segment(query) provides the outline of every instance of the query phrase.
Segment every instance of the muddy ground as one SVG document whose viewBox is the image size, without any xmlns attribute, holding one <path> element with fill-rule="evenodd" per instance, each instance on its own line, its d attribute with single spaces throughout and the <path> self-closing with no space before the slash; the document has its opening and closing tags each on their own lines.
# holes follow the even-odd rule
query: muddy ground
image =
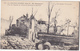
<svg viewBox="0 0 80 51">
<path fill-rule="evenodd" d="M 27 38 L 24 38 L 24 37 L 19 37 L 19 36 L 3 36 L 3 37 L 1 37 L 1 49 L 27 49 L 27 50 L 35 50 L 37 48 L 35 47 L 35 43 L 27 39 Z M 75 49 L 76 50 L 77 49 L 78 50 L 78 45 L 68 45 L 68 46 L 64 45 L 64 46 L 60 46 L 60 45 L 51 45 L 51 50 L 70 50 L 70 49 L 73 50 Z M 72 48 L 72 49 L 71 49 Z"/>
</svg>

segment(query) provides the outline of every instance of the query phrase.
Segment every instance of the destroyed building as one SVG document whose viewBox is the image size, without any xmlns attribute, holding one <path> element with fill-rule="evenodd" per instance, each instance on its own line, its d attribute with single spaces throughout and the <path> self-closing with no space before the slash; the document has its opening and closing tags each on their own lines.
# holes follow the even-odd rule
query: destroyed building
<svg viewBox="0 0 80 51">
<path fill-rule="evenodd" d="M 32 26 L 34 26 L 38 23 L 36 22 L 38 21 L 34 18 L 33 13 L 30 17 L 30 19 L 27 13 L 26 15 L 24 15 L 20 17 L 16 20 L 16 25 L 19 29 L 20 27 L 20 29 L 22 33 L 23 36 L 23 33 L 28 36 L 29 32 L 29 30 L 33 28 Z M 35 23 L 36 23 L 36 24 L 35 24 Z M 33 24 L 34 24 L 34 25 L 33 25 Z"/>
<path fill-rule="evenodd" d="M 27 16 L 24 15 L 17 19 L 16 22 L 17 27 L 20 28 L 21 32 L 27 35 L 29 30 L 29 24 L 30 26 L 29 21 L 30 23 L 28 16 L 28 14 L 25 15 Z"/>
</svg>

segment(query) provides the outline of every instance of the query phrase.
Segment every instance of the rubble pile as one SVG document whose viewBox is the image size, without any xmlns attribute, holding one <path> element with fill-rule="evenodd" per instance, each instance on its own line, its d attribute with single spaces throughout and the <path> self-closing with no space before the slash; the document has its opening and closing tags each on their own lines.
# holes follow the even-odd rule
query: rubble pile
<svg viewBox="0 0 80 51">
<path fill-rule="evenodd" d="M 35 49 L 35 45 L 34 47 L 35 44 L 31 41 L 30 41 L 26 38 L 13 36 L 8 36 L 4 38 L 2 38 L 1 44 L 2 42 L 1 47 L 3 49 Z"/>
<path fill-rule="evenodd" d="M 19 37 L 19 36 L 4 36 L 4 37 L 2 37 L 2 39 L 1 39 L 1 49 L 27 49 L 27 50 L 32 50 L 32 49 L 35 50 L 37 48 L 35 47 L 35 43 L 29 40 L 27 38 L 24 38 L 24 37 Z M 74 49 L 76 50 L 78 48 L 78 45 L 68 45 L 67 47 L 65 44 L 64 46 L 60 46 L 60 45 L 51 45 L 51 49 L 50 50 L 73 50 Z M 76 49 L 75 48 L 76 48 Z"/>
</svg>

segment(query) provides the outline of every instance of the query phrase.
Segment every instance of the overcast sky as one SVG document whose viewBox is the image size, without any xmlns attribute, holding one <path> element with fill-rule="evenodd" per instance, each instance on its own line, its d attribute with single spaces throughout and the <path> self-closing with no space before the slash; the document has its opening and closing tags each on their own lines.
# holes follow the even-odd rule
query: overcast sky
<svg viewBox="0 0 80 51">
<path fill-rule="evenodd" d="M 35 14 L 36 13 L 35 17 L 37 20 L 41 19 L 47 21 L 48 19 L 48 2 L 36 2 L 36 3 L 37 4 L 33 4 L 31 3 L 35 3 L 35 2 L 30 2 L 30 3 L 25 1 L 25 2 L 23 0 L 23 3 L 20 1 L 15 2 L 14 0 L 14 2 L 12 1 L 8 2 L 10 1 L 3 2 L 2 0 L 1 11 L 1 18 L 6 19 L 8 20 L 10 16 L 13 16 L 13 23 L 16 23 L 16 19 L 17 19 L 22 16 L 24 15 L 22 14 L 26 15 L 28 12 L 29 16 L 29 18 L 32 12 L 32 7 L 33 9 L 33 14 Z M 55 12 L 59 11 L 58 12 L 59 16 L 57 18 L 57 23 L 58 21 L 57 25 L 61 25 L 65 23 L 65 20 L 70 19 L 71 20 L 71 24 L 73 24 L 77 22 L 78 20 L 78 15 L 79 17 L 78 13 L 79 9 L 78 4 L 78 2 L 49 2 L 51 3 L 50 6 L 50 8 L 53 4 L 54 5 L 53 9 L 51 13 L 51 21 L 53 17 L 54 19 L 55 15 Z M 19 5 L 23 5 L 24 6 L 19 6 Z M 24 3 L 26 3 L 26 4 L 22 4 Z M 13 4 L 12 5 L 12 6 L 9 5 Z M 31 6 L 32 5 L 34 6 Z M 38 6 L 35 6 L 36 5 Z M 36 12 L 37 10 L 37 13 Z"/>
</svg>

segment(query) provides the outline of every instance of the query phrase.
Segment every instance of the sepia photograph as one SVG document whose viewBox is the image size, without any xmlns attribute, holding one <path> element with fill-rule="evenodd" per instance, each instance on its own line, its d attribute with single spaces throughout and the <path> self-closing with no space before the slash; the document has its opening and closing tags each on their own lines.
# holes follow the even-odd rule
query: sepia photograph
<svg viewBox="0 0 80 51">
<path fill-rule="evenodd" d="M 0 44 L 1 42 L 0 46 L 1 45 L 0 49 L 17 49 L 34 50 L 79 50 L 79 2 L 77 1 L 74 2 L 70 1 L 69 2 L 67 1 L 62 2 L 64 1 L 1 1 L 1 30 L 0 35 L 1 39 Z"/>
</svg>

